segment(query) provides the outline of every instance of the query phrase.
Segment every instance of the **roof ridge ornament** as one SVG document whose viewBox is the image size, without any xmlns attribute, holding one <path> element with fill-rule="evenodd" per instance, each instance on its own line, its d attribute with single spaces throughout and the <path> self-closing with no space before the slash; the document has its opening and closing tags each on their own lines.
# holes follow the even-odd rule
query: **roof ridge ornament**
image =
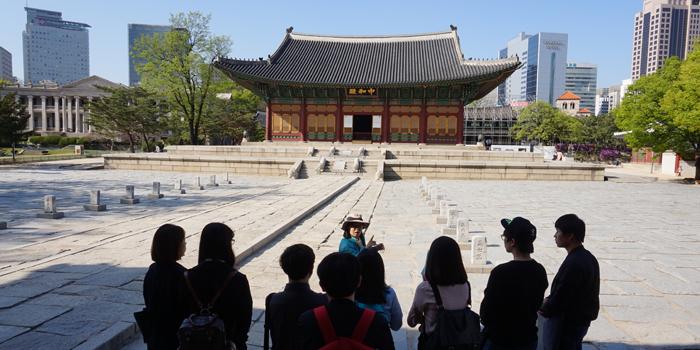
<svg viewBox="0 0 700 350">
<path fill-rule="evenodd" d="M 286 33 L 292 33 L 293 29 L 293 26 L 290 26 L 290 27 L 286 29 Z"/>
<path fill-rule="evenodd" d="M 457 27 L 451 24 L 450 23 L 450 27 L 452 31 L 456 31 L 457 29 Z"/>
</svg>

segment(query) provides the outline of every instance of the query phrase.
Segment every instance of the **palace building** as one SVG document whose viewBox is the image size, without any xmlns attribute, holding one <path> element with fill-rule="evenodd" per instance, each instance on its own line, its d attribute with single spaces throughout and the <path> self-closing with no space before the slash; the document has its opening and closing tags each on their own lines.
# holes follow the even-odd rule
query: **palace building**
<svg viewBox="0 0 700 350">
<path fill-rule="evenodd" d="M 274 141 L 308 141 L 384 143 L 463 144 L 465 105 L 484 97 L 502 83 L 522 65 L 517 56 L 493 60 L 465 59 L 461 49 L 456 26 L 451 31 L 423 34 L 388 36 L 333 36 L 293 33 L 290 27 L 275 54 L 253 60 L 215 58 L 214 65 L 230 78 L 261 97 L 267 103 L 266 139 Z"/>
</svg>

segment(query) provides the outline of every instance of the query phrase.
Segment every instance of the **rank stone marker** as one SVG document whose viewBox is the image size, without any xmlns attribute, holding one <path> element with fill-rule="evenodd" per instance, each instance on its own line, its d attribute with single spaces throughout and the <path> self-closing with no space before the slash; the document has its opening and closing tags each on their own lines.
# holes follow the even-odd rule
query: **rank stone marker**
<svg viewBox="0 0 700 350">
<path fill-rule="evenodd" d="M 97 212 L 106 210 L 106 205 L 101 205 L 100 202 L 100 191 L 98 190 L 91 190 L 90 197 L 90 204 L 85 204 L 84 206 L 84 210 L 91 211 L 95 211 Z"/>
<path fill-rule="evenodd" d="M 52 195 L 48 195 L 44 197 L 44 213 L 37 214 L 38 219 L 39 218 L 52 219 L 56 219 L 64 217 L 64 212 L 58 212 L 57 209 L 56 197 Z"/>
<path fill-rule="evenodd" d="M 229 179 L 229 174 L 230 173 L 227 172 L 223 173 L 223 180 L 220 182 L 223 184 L 231 184 L 231 181 Z"/>
<path fill-rule="evenodd" d="M 148 198 L 151 199 L 160 199 L 164 197 L 164 195 L 160 193 L 160 182 L 153 182 L 153 188 L 152 193 L 148 194 Z"/>
<path fill-rule="evenodd" d="M 126 204 L 130 205 L 137 204 L 141 201 L 138 199 L 134 198 L 134 186 L 130 185 L 129 185 L 127 186 L 126 187 L 126 198 L 120 199 L 120 204 Z"/>
<path fill-rule="evenodd" d="M 469 223 L 467 218 L 458 218 L 457 221 L 457 229 L 456 227 L 457 232 L 456 237 L 457 235 L 457 241 L 459 245 L 461 250 L 471 250 L 471 242 L 469 242 Z"/>
<path fill-rule="evenodd" d="M 456 229 L 457 227 L 457 220 L 459 212 L 459 210 L 455 208 L 450 208 L 448 207 L 447 215 L 448 219 L 448 221 L 447 225 L 449 228 Z"/>
<path fill-rule="evenodd" d="M 447 210 L 449 201 L 445 199 L 444 199 L 440 201 L 439 202 L 439 215 L 436 219 L 436 223 L 440 225 L 444 225 L 447 224 Z"/>
<path fill-rule="evenodd" d="M 472 238 L 471 257 L 471 265 L 487 265 L 487 250 L 486 237 L 482 236 L 475 236 Z"/>
<path fill-rule="evenodd" d="M 194 190 L 203 190 L 204 188 L 200 183 L 200 177 L 195 177 L 194 186 L 189 189 Z"/>
<path fill-rule="evenodd" d="M 435 204 L 431 209 L 430 213 L 433 214 L 440 214 L 440 202 L 446 199 L 446 195 L 442 194 L 437 194 L 435 198 Z"/>
<path fill-rule="evenodd" d="M 210 175 L 210 182 L 205 186 L 210 187 L 216 187 L 220 185 L 217 183 L 216 182 L 216 176 L 214 175 Z"/>
<path fill-rule="evenodd" d="M 175 181 L 175 185 L 173 190 L 170 191 L 170 193 L 177 194 L 185 194 L 186 192 L 182 187 L 182 181 L 183 180 L 179 179 Z"/>
</svg>

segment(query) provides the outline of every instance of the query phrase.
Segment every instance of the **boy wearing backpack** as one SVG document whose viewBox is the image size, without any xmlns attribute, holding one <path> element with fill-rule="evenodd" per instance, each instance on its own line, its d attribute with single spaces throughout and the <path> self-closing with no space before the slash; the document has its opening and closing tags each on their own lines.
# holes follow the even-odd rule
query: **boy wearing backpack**
<svg viewBox="0 0 700 350">
<path fill-rule="evenodd" d="M 324 349 L 338 349 L 342 348 L 353 349 L 369 349 L 390 350 L 394 349 L 393 340 L 387 320 L 384 316 L 371 310 L 361 308 L 354 303 L 354 295 L 361 282 L 361 264 L 356 257 L 349 253 L 337 252 L 329 255 L 322 260 L 317 269 L 321 288 L 328 294 L 329 305 L 310 310 L 301 315 L 298 321 L 297 328 L 298 339 L 297 348 L 305 350 Z"/>
</svg>

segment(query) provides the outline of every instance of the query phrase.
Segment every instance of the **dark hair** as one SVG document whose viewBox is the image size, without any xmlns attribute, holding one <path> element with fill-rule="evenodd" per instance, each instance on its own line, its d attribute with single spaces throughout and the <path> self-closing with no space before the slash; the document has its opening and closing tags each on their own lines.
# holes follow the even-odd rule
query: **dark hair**
<svg viewBox="0 0 700 350">
<path fill-rule="evenodd" d="M 349 253 L 341 252 L 335 252 L 325 257 L 318 266 L 317 272 L 320 282 L 328 295 L 335 298 L 342 298 L 347 297 L 353 294 L 357 288 L 361 274 L 361 265 L 357 257 Z"/>
<path fill-rule="evenodd" d="M 220 223 L 210 223 L 203 228 L 200 239 L 198 263 L 202 263 L 205 259 L 220 260 L 233 267 L 236 261 L 232 247 L 232 243 L 234 235 L 234 231 L 224 224 Z"/>
<path fill-rule="evenodd" d="M 312 270 L 315 259 L 315 255 L 312 248 L 304 244 L 296 244 L 286 248 L 280 257 L 279 262 L 281 267 L 291 280 L 299 280 L 305 278 Z"/>
<path fill-rule="evenodd" d="M 355 300 L 365 304 L 381 304 L 386 303 L 386 290 L 387 286 L 385 282 L 385 269 L 382 257 L 376 249 L 363 249 L 357 256 L 362 268 L 362 281 L 360 287 L 356 290 Z"/>
<path fill-rule="evenodd" d="M 156 230 L 153 239 L 151 249 L 151 256 L 152 260 L 158 263 L 167 263 L 179 260 L 179 248 L 185 238 L 185 232 L 182 227 L 170 224 L 164 224 Z"/>
<path fill-rule="evenodd" d="M 517 246 L 518 250 L 522 253 L 532 253 L 534 252 L 534 248 L 533 241 L 530 241 L 526 239 L 516 239 L 515 245 Z M 511 232 L 507 229 L 505 229 L 503 234 L 508 240 L 512 240 L 514 238 L 512 232 Z"/>
<path fill-rule="evenodd" d="M 467 283 L 468 279 L 463 263 L 460 249 L 458 243 L 452 238 L 446 236 L 442 236 L 435 239 L 432 243 L 428 254 L 425 271 L 425 278 L 436 285 L 447 286 Z"/>
<path fill-rule="evenodd" d="M 557 219 L 555 223 L 555 228 L 559 229 L 563 234 L 568 235 L 573 233 L 576 240 L 582 243 L 584 242 L 585 234 L 585 230 L 586 230 L 584 221 L 580 219 L 577 215 L 573 214 L 566 214 Z"/>
</svg>

